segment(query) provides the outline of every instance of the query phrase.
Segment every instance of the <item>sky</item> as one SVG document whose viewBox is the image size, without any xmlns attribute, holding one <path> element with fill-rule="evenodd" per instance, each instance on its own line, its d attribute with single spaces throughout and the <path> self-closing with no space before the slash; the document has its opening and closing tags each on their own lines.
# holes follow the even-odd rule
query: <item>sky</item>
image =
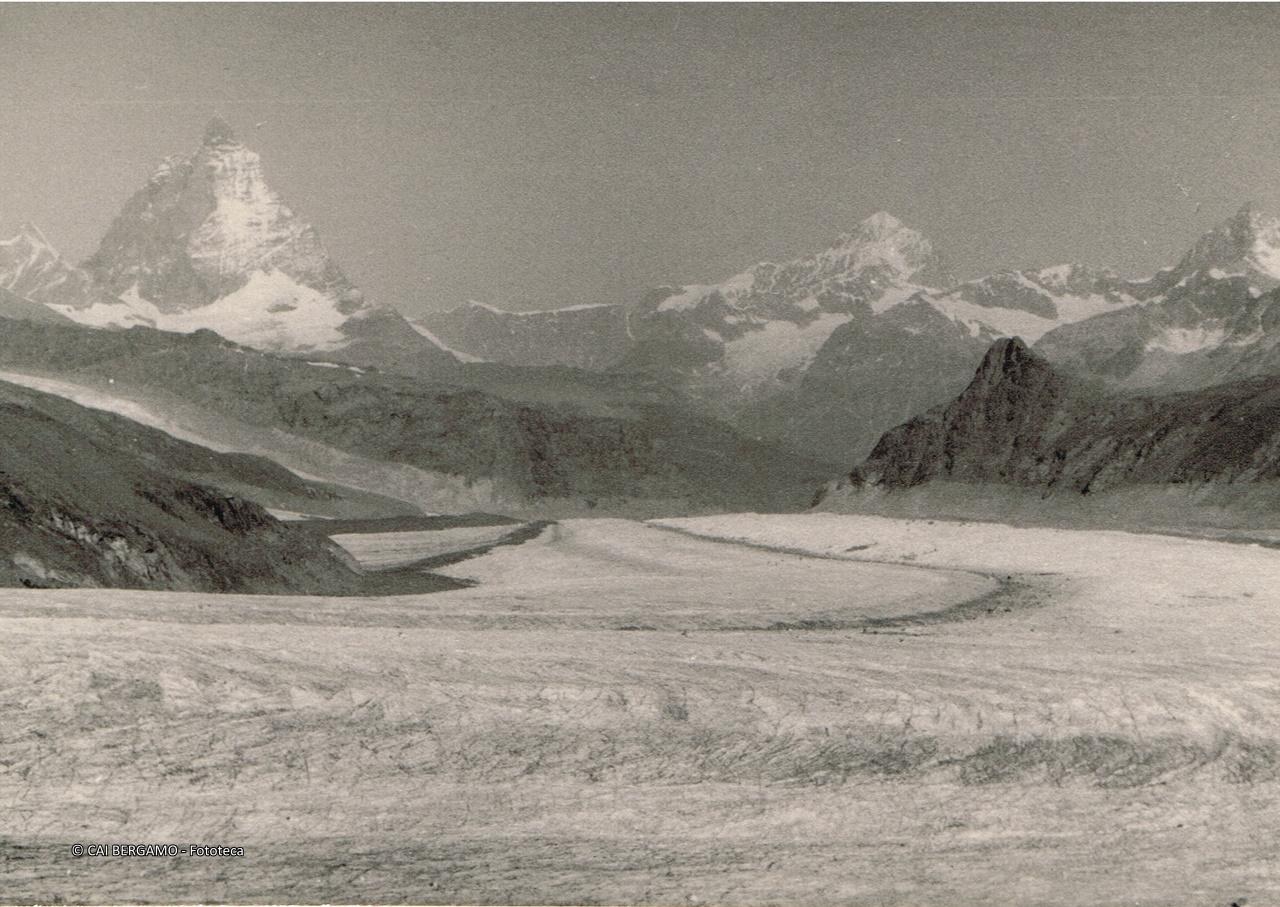
<svg viewBox="0 0 1280 907">
<path fill-rule="evenodd" d="M 1196 237 L 1248 201 L 1280 214 L 1280 5 L 929 4 L 751 5 L 1 4 L 0 20 L 0 233 L 32 221 L 73 261 L 89 256 L 114 216 L 162 158 L 197 148 L 206 121 L 220 113 L 262 158 L 268 181 L 319 233 L 340 265 L 369 298 L 413 314 L 479 300 L 514 310 L 628 300 L 657 285 L 719 281 L 760 260 L 784 260 L 819 250 L 873 212 L 886 210 L 927 235 L 960 276 L 1078 261 L 1141 277 L 1175 261 Z"/>
</svg>

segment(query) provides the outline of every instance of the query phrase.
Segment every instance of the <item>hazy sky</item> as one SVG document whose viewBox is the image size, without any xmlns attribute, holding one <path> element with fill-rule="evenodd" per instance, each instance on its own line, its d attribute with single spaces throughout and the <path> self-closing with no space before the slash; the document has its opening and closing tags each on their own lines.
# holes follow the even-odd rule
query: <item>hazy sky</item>
<svg viewBox="0 0 1280 907">
<path fill-rule="evenodd" d="M 31 219 L 72 259 L 87 257 L 119 208 L 162 157 L 195 148 L 208 117 L 219 111 L 263 157 L 268 179 L 296 211 L 315 224 L 342 267 L 374 299 L 414 312 L 475 299 L 518 308 L 623 300 L 657 284 L 719 280 L 754 262 L 813 252 L 875 210 L 886 209 L 926 234 L 962 275 L 1075 260 L 1144 274 L 1171 262 L 1203 231 L 1250 199 L 1280 213 L 1280 5 L 1075 6 L 363 5 L 5 5 L 0 7 L 0 227 L 7 234 Z"/>
</svg>

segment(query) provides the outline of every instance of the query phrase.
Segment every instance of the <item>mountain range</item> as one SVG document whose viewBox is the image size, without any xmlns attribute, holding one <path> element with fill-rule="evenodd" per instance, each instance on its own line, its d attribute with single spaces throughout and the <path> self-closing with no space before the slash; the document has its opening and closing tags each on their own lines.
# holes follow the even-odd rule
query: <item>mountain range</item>
<svg viewBox="0 0 1280 907">
<path fill-rule="evenodd" d="M 259 157 L 216 118 L 194 151 L 165 159 L 123 207 L 91 257 L 71 265 L 32 224 L 0 245 L 0 368 L 43 380 L 81 382 L 127 406 L 181 407 L 223 420 L 273 457 L 323 447 L 349 482 L 357 461 L 418 488 L 400 497 L 413 505 L 602 508 L 798 507 L 840 465 L 865 461 L 859 489 L 897 486 L 924 461 L 900 438 L 882 449 L 899 424 L 921 431 L 917 416 L 972 398 L 975 363 L 988 363 L 992 344 L 1017 335 L 1019 374 L 1053 373 L 1047 384 L 1065 401 L 1051 419 L 1091 426 L 1090 406 L 1145 438 L 1129 407 L 1202 413 L 1219 389 L 1233 400 L 1280 370 L 1280 222 L 1248 206 L 1195 242 L 1177 263 L 1141 281 L 1075 263 L 958 280 L 931 240 L 886 212 L 873 214 L 817 252 L 780 263 L 761 262 L 717 283 L 658 286 L 634 298 L 530 312 L 508 312 L 479 301 L 413 318 L 364 298 L 325 249 L 318 234 L 267 184 Z M 1054 488 L 1071 485 L 1102 448 L 1121 450 L 1128 441 L 1072 448 Z M 968 450 L 975 440 L 948 429 L 944 449 Z M 1149 474 L 1153 483 L 1178 483 L 1177 472 Z M 1167 390 L 1193 395 L 1150 403 Z M 1052 432 L 1036 443 L 1058 450 Z M 975 472 L 975 482 L 1005 481 Z"/>
<path fill-rule="evenodd" d="M 1069 372 L 1102 376 L 1120 387 L 1200 386 L 1280 369 L 1277 322 L 1265 295 L 1280 282 L 1280 222 L 1248 206 L 1201 238 L 1177 264 L 1141 281 L 1077 264 L 993 274 L 956 283 L 929 239 L 884 212 L 875 214 L 824 250 L 783 264 L 762 263 L 718 284 L 657 288 L 631 304 L 508 314 L 477 303 L 420 319 L 438 338 L 461 353 L 510 363 L 559 362 L 623 373 L 656 375 L 698 408 L 756 437 L 781 439 L 826 459 L 866 455 L 883 430 L 962 391 L 988 344 L 1001 337 L 1020 336 Z"/>
</svg>

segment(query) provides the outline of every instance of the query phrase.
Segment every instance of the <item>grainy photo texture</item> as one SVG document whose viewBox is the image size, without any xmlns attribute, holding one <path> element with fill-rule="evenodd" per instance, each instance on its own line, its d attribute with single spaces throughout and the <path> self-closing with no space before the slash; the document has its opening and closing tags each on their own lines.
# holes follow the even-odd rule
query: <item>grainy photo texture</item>
<svg viewBox="0 0 1280 907">
<path fill-rule="evenodd" d="M 0 11 L 0 262 L 0 903 L 228 903 L 752 905 L 1259 905 L 1280 902 L 1280 7 L 1265 5 L 3 4 Z"/>
</svg>

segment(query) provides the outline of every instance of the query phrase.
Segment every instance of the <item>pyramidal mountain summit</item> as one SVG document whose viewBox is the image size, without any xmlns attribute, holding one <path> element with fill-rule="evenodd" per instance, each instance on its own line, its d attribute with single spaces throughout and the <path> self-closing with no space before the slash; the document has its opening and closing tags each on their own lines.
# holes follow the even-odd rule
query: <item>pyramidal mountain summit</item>
<svg viewBox="0 0 1280 907">
<path fill-rule="evenodd" d="M 122 208 L 93 255 L 78 268 L 66 263 L 36 229 L 29 227 L 7 245 L 0 261 L 0 280 L 19 296 L 42 303 L 72 321 L 96 327 L 150 326 L 179 333 L 208 328 L 234 342 L 267 351 L 325 353 L 349 350 L 375 336 L 380 344 L 431 359 L 453 358 L 408 325 L 393 309 L 369 303 L 330 256 L 314 227 L 297 215 L 267 183 L 259 155 L 239 141 L 226 121 L 214 117 L 195 152 L 166 158 Z"/>
<path fill-rule="evenodd" d="M 927 236 L 885 211 L 871 215 L 818 251 L 777 262 L 761 261 L 717 282 L 659 285 L 635 298 L 516 313 L 478 302 L 408 320 L 393 308 L 368 301 L 324 248 L 320 235 L 267 184 L 261 159 L 216 117 L 193 152 L 164 159 L 111 224 L 93 255 L 76 267 L 33 225 L 0 246 L 0 314 L 110 328 L 145 326 L 186 334 L 206 328 L 231 341 L 256 349 L 449 380 L 489 381 L 507 368 L 567 366 L 581 371 L 641 375 L 677 393 L 703 415 L 725 421 L 753 437 L 782 441 L 836 460 L 867 454 L 884 430 L 962 391 L 987 346 L 1003 337 L 1019 336 L 1064 372 L 1096 377 L 1118 388 L 1200 387 L 1279 369 L 1280 222 L 1247 205 L 1199 238 L 1179 261 L 1143 281 L 1076 264 L 995 273 L 959 282 Z"/>
</svg>

